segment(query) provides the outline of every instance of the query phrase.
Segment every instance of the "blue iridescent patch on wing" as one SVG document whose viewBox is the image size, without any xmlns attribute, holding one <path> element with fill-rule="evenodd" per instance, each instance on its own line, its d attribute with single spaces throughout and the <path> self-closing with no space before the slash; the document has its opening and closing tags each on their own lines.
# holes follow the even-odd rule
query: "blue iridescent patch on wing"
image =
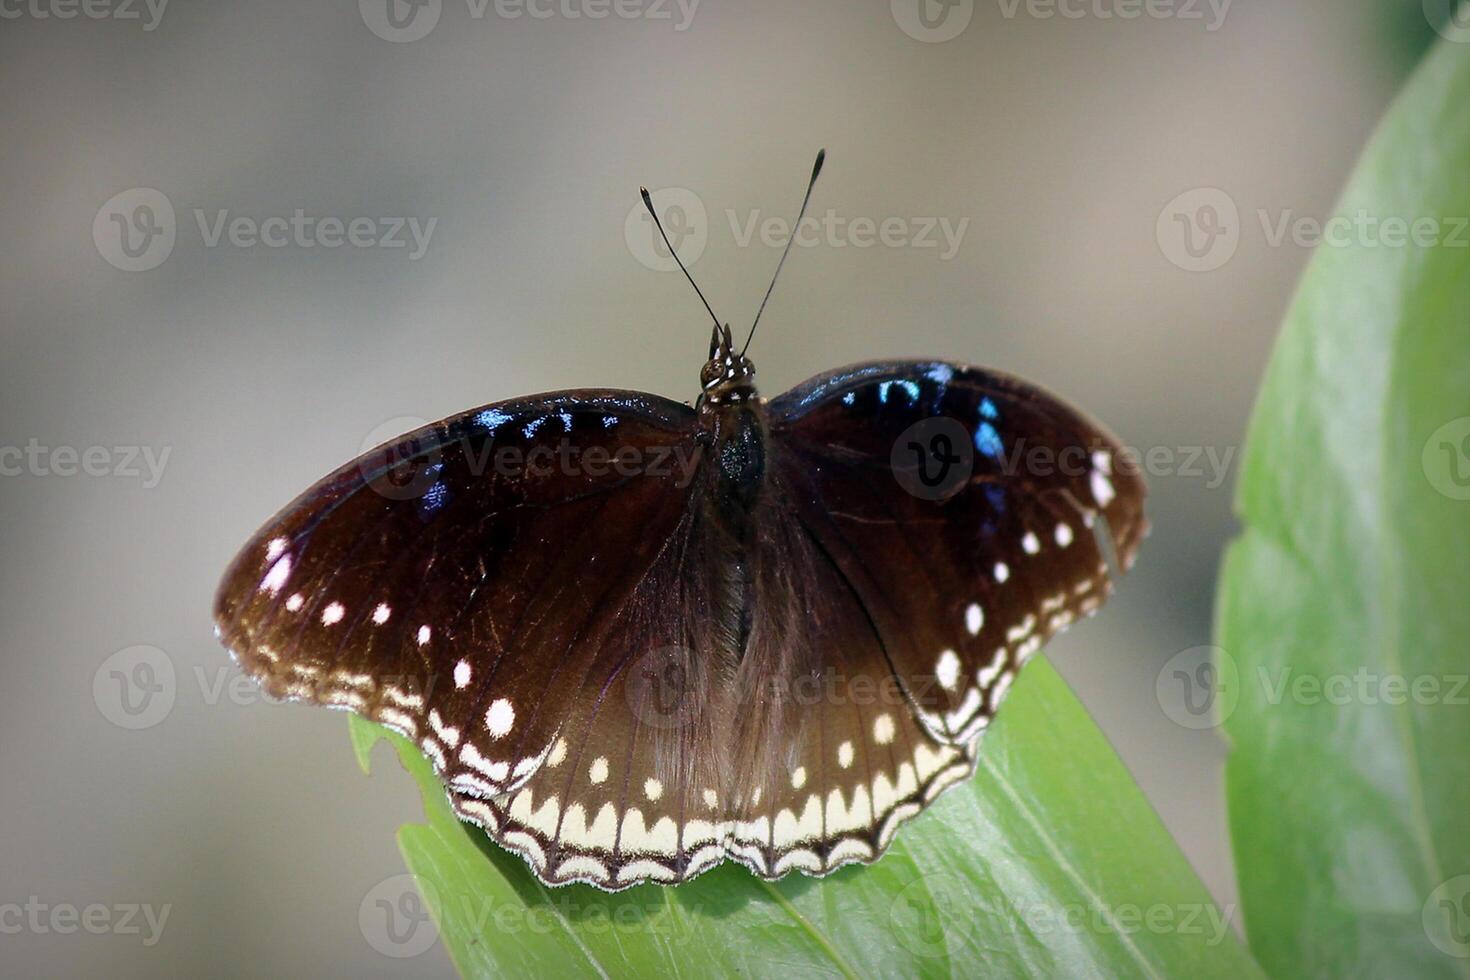
<svg viewBox="0 0 1470 980">
<path fill-rule="evenodd" d="M 423 516 L 429 516 L 442 507 L 449 500 L 449 488 L 444 482 L 437 482 L 431 485 L 420 500 L 420 511 Z"/>
<path fill-rule="evenodd" d="M 941 413 L 944 400 L 948 390 L 948 386 L 954 375 L 954 370 L 949 364 L 937 363 L 932 365 L 926 370 L 925 375 L 934 385 L 933 395 L 929 410 L 935 414 Z"/>
<path fill-rule="evenodd" d="M 523 428 L 523 435 L 527 438 L 532 437 L 549 416 L 539 416 L 526 424 Z"/>
<path fill-rule="evenodd" d="M 999 525 L 999 518 L 1005 514 L 1006 508 L 1005 490 L 1002 486 L 992 483 L 983 484 L 982 490 L 991 511 L 982 519 L 982 531 L 987 535 L 993 535 L 997 532 Z"/>
<path fill-rule="evenodd" d="M 989 397 L 984 397 L 981 402 L 979 408 L 980 415 L 984 418 L 993 420 L 998 419 L 999 413 L 996 407 Z"/>
<path fill-rule="evenodd" d="M 884 381 L 878 385 L 880 402 L 888 405 L 892 392 L 896 388 L 906 394 L 906 403 L 912 405 L 920 398 L 920 386 L 912 380 L 903 379 Z"/>
<path fill-rule="evenodd" d="M 499 409 L 491 408 L 482 411 L 475 416 L 475 422 L 488 430 L 492 435 L 499 426 L 509 421 L 511 416 Z"/>
<path fill-rule="evenodd" d="M 948 384 L 952 379 L 954 374 L 954 370 L 949 364 L 937 363 L 930 366 L 926 372 L 926 377 L 942 386 Z"/>
<path fill-rule="evenodd" d="M 974 439 L 975 448 L 984 455 L 997 459 L 1003 454 L 1003 443 L 993 425 L 988 422 L 982 422 L 975 432 Z"/>
<path fill-rule="evenodd" d="M 854 406 L 856 399 L 856 393 L 853 391 L 849 391 L 842 396 L 842 402 L 848 406 Z"/>
<path fill-rule="evenodd" d="M 990 507 L 998 513 L 1004 513 L 1006 509 L 1006 501 L 1005 490 L 1002 486 L 992 483 L 986 483 L 983 492 Z"/>
<path fill-rule="evenodd" d="M 602 424 L 605 429 L 610 429 L 617 425 L 619 421 L 618 417 L 613 415 L 606 415 L 602 417 Z"/>
</svg>

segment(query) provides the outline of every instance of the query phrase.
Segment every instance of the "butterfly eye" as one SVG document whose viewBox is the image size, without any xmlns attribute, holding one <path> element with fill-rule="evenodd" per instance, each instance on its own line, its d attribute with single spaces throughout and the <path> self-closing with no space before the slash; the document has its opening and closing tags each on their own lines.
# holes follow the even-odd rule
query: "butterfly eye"
<svg viewBox="0 0 1470 980">
<path fill-rule="evenodd" d="M 716 358 L 707 362 L 702 368 L 700 374 L 701 387 L 707 389 L 717 383 L 724 375 L 724 367 L 720 359 Z"/>
</svg>

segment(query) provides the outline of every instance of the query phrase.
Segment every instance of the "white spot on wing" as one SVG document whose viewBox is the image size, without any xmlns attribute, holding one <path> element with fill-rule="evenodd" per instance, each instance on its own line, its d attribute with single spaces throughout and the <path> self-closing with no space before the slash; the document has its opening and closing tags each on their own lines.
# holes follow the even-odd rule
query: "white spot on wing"
<svg viewBox="0 0 1470 980">
<path fill-rule="evenodd" d="M 1009 570 L 1007 565 L 1003 562 L 997 562 L 993 570 L 995 579 L 999 583 L 1004 583 L 1009 577 Z"/>
<path fill-rule="evenodd" d="M 961 670 L 961 663 L 953 650 L 945 650 L 940 655 L 935 668 L 936 677 L 943 688 L 950 691 L 955 690 Z"/>
<path fill-rule="evenodd" d="M 472 671 L 471 666 L 467 660 L 461 659 L 457 663 L 454 669 L 453 677 L 456 689 L 463 689 L 469 685 L 472 675 Z"/>
<path fill-rule="evenodd" d="M 663 786 L 657 779 L 650 778 L 645 781 L 644 788 L 645 794 L 650 801 L 656 801 L 661 797 Z"/>
<path fill-rule="evenodd" d="M 485 721 L 488 732 L 492 738 L 500 738 L 509 732 L 513 726 L 515 718 L 515 711 L 509 700 L 501 698 L 495 700 L 486 712 Z"/>
<path fill-rule="evenodd" d="M 977 603 L 972 603 L 966 608 L 966 628 L 971 635 L 977 635 L 983 627 L 984 621 L 984 612 L 981 606 Z"/>
<path fill-rule="evenodd" d="M 296 593 L 287 598 L 286 605 L 287 610 L 294 612 L 298 611 L 304 606 L 304 598 L 300 593 Z"/>
<path fill-rule="evenodd" d="M 989 688 L 1004 668 L 1005 664 L 1006 650 L 1002 647 L 996 650 L 989 664 L 981 668 L 977 673 L 977 680 L 982 688 Z"/>
<path fill-rule="evenodd" d="M 277 593 L 285 584 L 292 570 L 292 560 L 290 555 L 282 555 L 273 564 L 261 581 L 260 588 L 273 594 Z"/>
<path fill-rule="evenodd" d="M 595 784 L 601 783 L 607 779 L 608 773 L 608 760 L 604 757 L 597 757 L 588 769 L 588 777 L 591 782 Z"/>
<path fill-rule="evenodd" d="M 1115 497 L 1115 491 L 1109 479 L 1102 472 L 1094 470 L 1091 476 L 1090 481 L 1092 494 L 1100 508 L 1106 508 Z"/>
<path fill-rule="evenodd" d="M 879 744 L 887 744 L 893 740 L 895 730 L 893 719 L 888 713 L 880 714 L 875 720 L 873 727 L 873 738 Z"/>
<path fill-rule="evenodd" d="M 1091 457 L 1094 469 L 1090 478 L 1091 489 L 1093 496 L 1100 507 L 1106 508 L 1115 496 L 1115 491 L 1109 478 L 1112 472 L 1112 463 L 1111 454 L 1105 450 L 1094 451 Z"/>
<path fill-rule="evenodd" d="M 793 789 L 800 789 L 805 785 L 807 774 L 804 767 L 799 767 L 792 773 L 791 782 Z"/>
<path fill-rule="evenodd" d="M 568 747 L 565 738 L 559 738 L 555 744 L 547 760 L 547 766 L 553 768 L 559 765 L 565 758 Z"/>
<path fill-rule="evenodd" d="M 851 741 L 845 741 L 838 747 L 838 761 L 840 766 L 845 769 L 850 767 L 853 761 L 854 755 L 854 749 Z"/>
<path fill-rule="evenodd" d="M 418 645 L 422 646 L 428 643 L 431 637 L 431 629 L 429 625 L 425 624 L 419 627 L 416 638 Z"/>
<path fill-rule="evenodd" d="M 345 613 L 345 609 L 341 603 L 334 601 L 329 604 L 324 610 L 321 616 L 321 622 L 325 625 L 332 625 L 341 621 Z"/>
<path fill-rule="evenodd" d="M 1028 554 L 1037 554 L 1040 549 L 1040 542 L 1036 535 L 1032 532 L 1028 531 L 1022 539 L 1022 546 L 1024 551 Z"/>
<path fill-rule="evenodd" d="M 1057 544 L 1062 547 L 1066 547 L 1073 541 L 1073 532 L 1071 527 L 1064 523 L 1059 523 L 1055 529 L 1054 536 Z"/>
<path fill-rule="evenodd" d="M 391 616 L 391 607 L 386 603 L 379 603 L 374 610 L 372 618 L 374 623 L 380 625 L 386 622 Z"/>
</svg>

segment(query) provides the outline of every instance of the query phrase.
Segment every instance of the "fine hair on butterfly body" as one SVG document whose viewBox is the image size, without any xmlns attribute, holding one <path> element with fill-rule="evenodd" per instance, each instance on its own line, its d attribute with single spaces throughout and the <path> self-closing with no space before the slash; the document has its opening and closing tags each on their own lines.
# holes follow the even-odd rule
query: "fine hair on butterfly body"
<svg viewBox="0 0 1470 980">
<path fill-rule="evenodd" d="M 267 522 L 235 557 L 216 594 L 215 623 L 223 644 L 269 696 L 351 710 L 394 729 L 420 747 L 441 779 L 456 813 L 523 858 L 545 884 L 585 881 L 611 891 L 643 882 L 679 883 L 729 858 L 770 879 L 797 869 L 812 876 L 880 857 L 901 824 L 973 772 L 984 733 L 1022 665 L 1053 634 L 1098 608 L 1112 589 L 1106 549 L 1128 568 L 1146 529 L 1141 478 L 1119 462 L 1121 444 L 1087 416 L 1032 384 L 997 372 L 935 360 L 864 363 L 818 376 L 767 402 L 757 393 L 752 362 L 710 310 L 714 328 L 694 407 L 645 393 L 605 389 L 564 391 L 490 404 L 411 432 L 337 469 Z M 824 157 L 819 153 L 802 206 L 803 215 Z"/>
</svg>

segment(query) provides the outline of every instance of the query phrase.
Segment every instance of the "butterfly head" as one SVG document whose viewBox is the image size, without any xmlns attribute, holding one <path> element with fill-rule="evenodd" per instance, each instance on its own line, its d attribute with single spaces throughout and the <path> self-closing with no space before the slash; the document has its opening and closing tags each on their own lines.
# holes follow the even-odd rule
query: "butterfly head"
<svg viewBox="0 0 1470 980">
<path fill-rule="evenodd" d="M 735 350 L 729 325 L 715 327 L 712 333 L 709 359 L 701 370 L 702 402 L 713 405 L 743 401 L 756 397 L 754 382 L 755 369 L 751 360 L 742 353 Z"/>
</svg>

